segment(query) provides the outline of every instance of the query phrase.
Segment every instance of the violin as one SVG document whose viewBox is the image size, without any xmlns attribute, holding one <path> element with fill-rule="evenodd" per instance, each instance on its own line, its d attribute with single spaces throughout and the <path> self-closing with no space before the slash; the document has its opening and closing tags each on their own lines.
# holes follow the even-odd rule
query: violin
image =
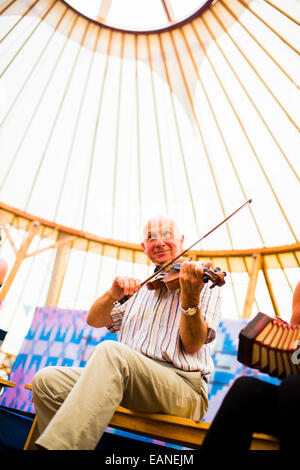
<svg viewBox="0 0 300 470">
<path fill-rule="evenodd" d="M 146 282 L 146 287 L 150 290 L 156 290 L 165 287 L 171 292 L 180 288 L 180 275 L 181 263 L 176 263 L 171 266 L 169 270 L 165 270 L 161 271 L 150 281 Z M 204 275 L 202 280 L 205 284 L 210 280 L 212 283 L 210 289 L 214 288 L 216 286 L 222 287 L 225 283 L 226 272 L 222 271 L 218 266 L 213 270 L 206 267 L 203 268 Z"/>
<path fill-rule="evenodd" d="M 166 264 L 162 266 L 153 274 L 141 283 L 141 287 L 146 284 L 150 290 L 159 288 L 165 286 L 169 289 L 175 290 L 180 287 L 179 280 L 180 267 L 181 263 L 176 263 L 176 261 L 180 260 L 183 256 L 186 253 L 198 243 L 204 239 L 248 204 L 252 203 L 252 199 L 249 199 L 237 209 L 190 246 Z M 221 286 L 225 284 L 225 279 L 226 273 L 221 271 L 219 267 L 212 270 L 208 268 L 204 268 L 204 273 L 203 282 L 206 283 L 210 280 L 212 281 L 211 289 L 217 285 Z M 119 306 L 128 300 L 131 296 L 127 295 L 115 302 L 115 306 Z"/>
</svg>

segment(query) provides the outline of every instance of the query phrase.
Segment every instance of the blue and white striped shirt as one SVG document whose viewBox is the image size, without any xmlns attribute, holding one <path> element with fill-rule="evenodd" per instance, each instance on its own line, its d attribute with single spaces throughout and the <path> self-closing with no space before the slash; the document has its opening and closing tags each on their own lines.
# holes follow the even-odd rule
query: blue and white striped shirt
<svg viewBox="0 0 300 470">
<path fill-rule="evenodd" d="M 182 313 L 180 306 L 180 289 L 170 292 L 164 288 L 157 290 L 150 290 L 144 285 L 138 292 L 123 304 L 114 308 L 111 313 L 112 323 L 108 328 L 111 332 L 120 334 L 118 340 L 131 348 L 151 358 L 173 364 L 177 368 L 186 371 L 200 371 L 204 377 L 211 373 L 214 365 L 211 356 L 211 350 L 216 340 L 204 345 L 197 353 L 189 354 L 184 350 L 179 335 L 179 324 Z M 209 327 L 216 332 L 220 321 L 221 311 L 221 301 L 220 288 L 209 289 L 210 281 L 202 289 L 200 300 L 202 314 Z"/>
</svg>

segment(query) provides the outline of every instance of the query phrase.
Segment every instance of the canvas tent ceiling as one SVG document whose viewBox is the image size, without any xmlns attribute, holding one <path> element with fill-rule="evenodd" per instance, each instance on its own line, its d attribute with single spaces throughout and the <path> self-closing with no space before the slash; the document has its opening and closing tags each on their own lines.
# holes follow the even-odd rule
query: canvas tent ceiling
<svg viewBox="0 0 300 470">
<path fill-rule="evenodd" d="M 264 253 L 264 271 L 260 268 L 253 313 L 259 308 L 273 312 L 274 307 L 268 286 L 269 279 L 278 309 L 286 319 L 290 316 L 291 294 L 299 275 L 299 33 L 299 3 L 295 0 L 218 0 L 200 15 L 178 25 L 166 22 L 161 31 L 128 31 L 108 25 L 115 0 L 98 3 L 102 13 L 110 5 L 102 24 L 78 13 L 65 2 L 57 0 L 1 0 L 0 5 L 1 49 L 0 90 L 1 154 L 0 195 L 2 219 L 19 246 L 29 230 L 31 216 L 45 220 L 33 241 L 32 251 L 44 248 L 58 239 L 61 231 L 76 230 L 58 300 L 61 306 L 88 308 L 93 298 L 109 283 L 116 272 L 131 272 L 142 277 L 151 270 L 138 246 L 144 221 L 152 214 L 163 213 L 176 217 L 189 245 L 251 196 L 253 203 L 197 247 L 196 258 L 212 258 L 231 273 L 228 282 L 230 287 L 225 294 L 225 316 L 242 316 L 254 253 Z M 24 307 L 46 303 L 56 250 L 47 250 L 24 261 L 6 298 L 7 312 L 1 315 L 3 326 L 9 329 L 22 318 L 31 318 Z M 15 255 L 6 231 L 2 246 L 12 265 Z M 268 253 L 263 250 L 281 247 Z"/>
</svg>

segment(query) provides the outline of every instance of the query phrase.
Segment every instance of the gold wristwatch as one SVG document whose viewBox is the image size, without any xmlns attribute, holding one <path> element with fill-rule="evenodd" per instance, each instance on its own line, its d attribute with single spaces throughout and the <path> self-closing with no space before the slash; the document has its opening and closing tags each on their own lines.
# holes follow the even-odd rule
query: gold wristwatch
<svg viewBox="0 0 300 470">
<path fill-rule="evenodd" d="M 196 314 L 200 309 L 200 306 L 198 305 L 194 307 L 190 307 L 187 309 L 186 310 L 181 307 L 182 312 L 187 316 L 192 316 Z"/>
</svg>

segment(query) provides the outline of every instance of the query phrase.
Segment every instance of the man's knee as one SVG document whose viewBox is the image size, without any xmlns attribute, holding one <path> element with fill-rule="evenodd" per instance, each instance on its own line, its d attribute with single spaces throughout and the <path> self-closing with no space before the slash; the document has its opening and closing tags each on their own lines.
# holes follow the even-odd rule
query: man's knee
<svg viewBox="0 0 300 470">
<path fill-rule="evenodd" d="M 49 384 L 53 381 L 53 377 L 55 373 L 55 369 L 53 366 L 49 366 L 37 371 L 32 380 L 32 389 L 33 393 L 45 390 Z"/>
<path fill-rule="evenodd" d="M 226 396 L 227 400 L 239 401 L 239 403 L 250 403 L 254 400 L 258 390 L 260 389 L 261 381 L 254 377 L 246 376 L 242 376 L 235 379 Z"/>
<path fill-rule="evenodd" d="M 236 379 L 233 384 L 231 388 L 234 392 L 245 394 L 249 394 L 258 385 L 259 381 L 257 378 L 248 376 L 241 376 Z"/>
<path fill-rule="evenodd" d="M 127 376 L 131 368 L 135 366 L 140 354 L 128 347 L 128 346 L 113 340 L 106 340 L 98 344 L 92 353 L 90 357 L 88 362 L 97 361 L 102 362 L 100 364 L 107 363 L 109 367 L 117 369 L 122 372 Z"/>
<path fill-rule="evenodd" d="M 122 355 L 122 350 L 123 345 L 117 341 L 111 340 L 105 340 L 98 344 L 95 348 L 92 353 L 92 355 L 96 354 L 97 355 L 107 354 L 110 358 L 111 357 Z"/>
<path fill-rule="evenodd" d="M 240 405 L 244 404 L 248 406 L 249 410 L 252 408 L 259 408 L 259 406 L 265 407 L 267 406 L 275 406 L 277 398 L 277 394 L 278 388 L 276 385 L 267 382 L 258 378 L 249 376 L 243 376 L 236 379 L 230 391 L 230 398 L 239 401 Z"/>
</svg>

